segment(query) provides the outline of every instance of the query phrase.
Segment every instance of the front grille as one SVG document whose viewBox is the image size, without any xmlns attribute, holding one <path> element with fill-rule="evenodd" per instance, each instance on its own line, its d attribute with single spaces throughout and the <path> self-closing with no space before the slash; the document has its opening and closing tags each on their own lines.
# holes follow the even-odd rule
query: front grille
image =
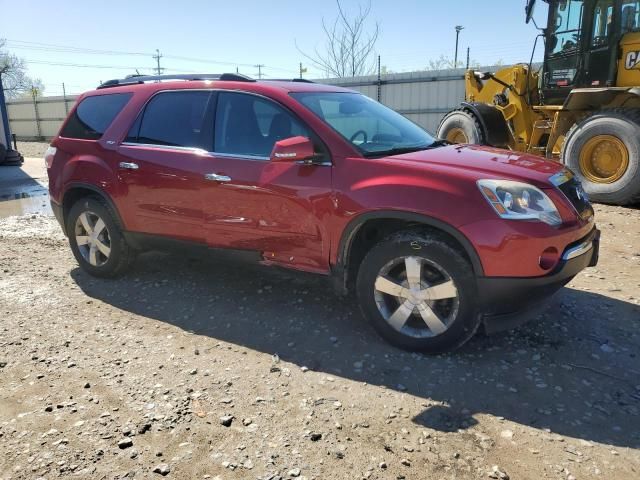
<svg viewBox="0 0 640 480">
<path fill-rule="evenodd" d="M 569 200 L 577 211 L 581 218 L 585 220 L 591 218 L 594 214 L 594 212 L 587 195 L 582 186 L 581 182 L 574 177 L 572 177 L 567 181 L 557 186 Z"/>
</svg>

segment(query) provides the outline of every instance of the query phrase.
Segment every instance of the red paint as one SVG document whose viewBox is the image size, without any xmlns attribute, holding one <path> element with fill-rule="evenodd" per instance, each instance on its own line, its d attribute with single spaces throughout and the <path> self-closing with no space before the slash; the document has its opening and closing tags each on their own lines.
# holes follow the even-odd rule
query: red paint
<svg viewBox="0 0 640 480">
<path fill-rule="evenodd" d="M 214 82 L 192 81 L 156 83 L 112 88 L 90 92 L 83 96 L 132 91 L 133 97 L 99 141 L 75 140 L 57 137 L 51 143 L 58 149 L 49 169 L 51 199 L 60 204 L 67 190 L 77 184 L 91 184 L 107 194 L 119 212 L 126 230 L 193 241 L 219 247 L 261 251 L 266 262 L 314 272 L 328 273 L 338 261 L 340 242 L 347 227 L 365 213 L 387 210 L 417 213 L 443 222 L 466 237 L 477 252 L 486 276 L 532 277 L 547 274 L 539 263 L 544 251 L 563 251 L 567 245 L 586 235 L 594 225 L 580 219 L 567 198 L 549 182 L 549 177 L 562 169 L 561 165 L 529 155 L 476 146 L 453 146 L 384 158 L 365 159 L 357 150 L 317 117 L 289 96 L 291 91 L 345 91 L 339 88 L 315 84 L 280 82 Z M 220 155 L 176 149 L 124 145 L 123 141 L 141 108 L 153 94 L 161 90 L 210 88 L 251 92 L 268 97 L 294 112 L 322 141 L 330 152 L 332 165 L 303 165 L 285 157 L 262 160 L 239 159 Z M 544 189 L 557 206 L 564 223 L 557 229 L 540 222 L 509 221 L 499 218 L 477 188 L 476 181 L 483 178 L 510 179 L 529 183 Z M 276 142 L 273 153 L 296 153 L 296 159 L 308 158 L 313 152 L 309 143 L 299 137 Z M 229 182 L 206 181 L 204 176 L 211 173 L 231 177 Z M 119 162 L 133 162 L 139 164 L 139 170 L 122 170 Z"/>
</svg>

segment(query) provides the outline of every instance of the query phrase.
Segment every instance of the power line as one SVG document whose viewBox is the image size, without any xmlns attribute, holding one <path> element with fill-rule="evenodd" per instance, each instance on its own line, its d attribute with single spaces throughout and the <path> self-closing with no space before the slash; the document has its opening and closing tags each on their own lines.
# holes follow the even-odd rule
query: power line
<svg viewBox="0 0 640 480">
<path fill-rule="evenodd" d="M 119 51 L 96 49 L 55 44 L 50 44 L 46 43 L 7 39 L 7 43 L 14 46 L 12 48 L 21 49 L 45 50 L 50 51 L 53 49 L 57 49 L 61 52 L 112 55 L 127 55 L 148 56 L 150 53 L 140 52 Z"/>
<path fill-rule="evenodd" d="M 83 68 L 93 68 L 116 69 L 129 69 L 133 70 L 142 68 L 139 66 L 134 66 L 112 65 L 90 64 L 86 64 L 66 62 L 54 62 L 39 60 L 32 60 L 24 59 L 27 63 L 47 65 L 55 66 L 59 66 Z M 141 69 L 148 69 L 150 68 L 144 67 Z"/>
<path fill-rule="evenodd" d="M 17 49 L 23 49 L 52 52 L 61 53 L 74 53 L 78 54 L 82 53 L 90 55 L 119 55 L 152 56 L 154 59 L 158 53 L 156 50 L 156 55 L 152 55 L 151 53 L 96 49 L 56 44 L 52 44 L 11 39 L 7 39 L 7 43 L 11 44 L 12 48 Z M 252 64 L 190 57 L 186 56 L 165 54 L 160 57 L 167 59 L 181 60 L 182 61 L 219 65 L 238 66 L 250 68 L 256 66 Z M 262 68 L 276 70 L 291 73 L 296 73 L 295 69 L 290 69 L 274 66 L 269 66 L 262 64 Z"/>
<path fill-rule="evenodd" d="M 257 72 L 258 79 L 262 79 L 263 77 L 262 68 L 266 66 L 263 64 L 257 64 L 253 66 L 256 67 L 258 70 L 258 74 Z"/>
</svg>

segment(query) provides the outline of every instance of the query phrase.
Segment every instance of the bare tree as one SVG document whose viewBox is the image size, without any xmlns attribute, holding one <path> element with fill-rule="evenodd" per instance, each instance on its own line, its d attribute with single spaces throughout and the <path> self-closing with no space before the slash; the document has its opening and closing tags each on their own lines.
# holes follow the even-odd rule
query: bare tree
<svg viewBox="0 0 640 480">
<path fill-rule="evenodd" d="M 329 77 L 351 77 L 369 74 L 374 71 L 375 61 L 374 48 L 380 32 L 380 26 L 376 21 L 368 35 L 367 20 L 371 11 L 371 1 L 365 7 L 359 5 L 357 14 L 352 18 L 345 12 L 340 0 L 336 0 L 338 11 L 338 15 L 330 26 L 323 17 L 322 26 L 325 38 L 325 45 L 321 52 L 317 47 L 312 54 L 307 54 L 297 47 L 299 51 L 319 69 L 323 71 Z"/>
<path fill-rule="evenodd" d="M 44 87 L 40 79 L 32 79 L 26 74 L 27 68 L 24 60 L 13 54 L 5 50 L 5 40 L 0 38 L 0 74 L 6 98 L 11 99 L 17 98 L 26 94 L 31 95 L 34 87 L 38 95 L 42 94 Z"/>
<path fill-rule="evenodd" d="M 453 64 L 455 60 L 445 55 L 441 55 L 436 59 L 429 60 L 429 63 L 426 68 L 428 70 L 438 70 L 458 68 L 464 68 L 466 65 L 466 60 L 465 62 L 458 60 L 457 66 Z M 469 68 L 477 68 L 481 65 L 475 59 L 471 59 L 469 64 Z"/>
</svg>

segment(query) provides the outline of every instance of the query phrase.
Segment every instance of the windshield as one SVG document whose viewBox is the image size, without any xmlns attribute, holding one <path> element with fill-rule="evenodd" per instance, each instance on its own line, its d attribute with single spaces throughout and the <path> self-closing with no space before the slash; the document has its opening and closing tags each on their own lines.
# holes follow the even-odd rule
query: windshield
<svg viewBox="0 0 640 480">
<path fill-rule="evenodd" d="M 397 153 L 428 148 L 437 145 L 435 139 L 421 128 L 406 118 L 381 104 L 361 94 L 344 92 L 304 93 L 295 92 L 290 95 L 328 124 L 343 137 L 354 145 L 366 156 L 373 156 Z"/>
</svg>

